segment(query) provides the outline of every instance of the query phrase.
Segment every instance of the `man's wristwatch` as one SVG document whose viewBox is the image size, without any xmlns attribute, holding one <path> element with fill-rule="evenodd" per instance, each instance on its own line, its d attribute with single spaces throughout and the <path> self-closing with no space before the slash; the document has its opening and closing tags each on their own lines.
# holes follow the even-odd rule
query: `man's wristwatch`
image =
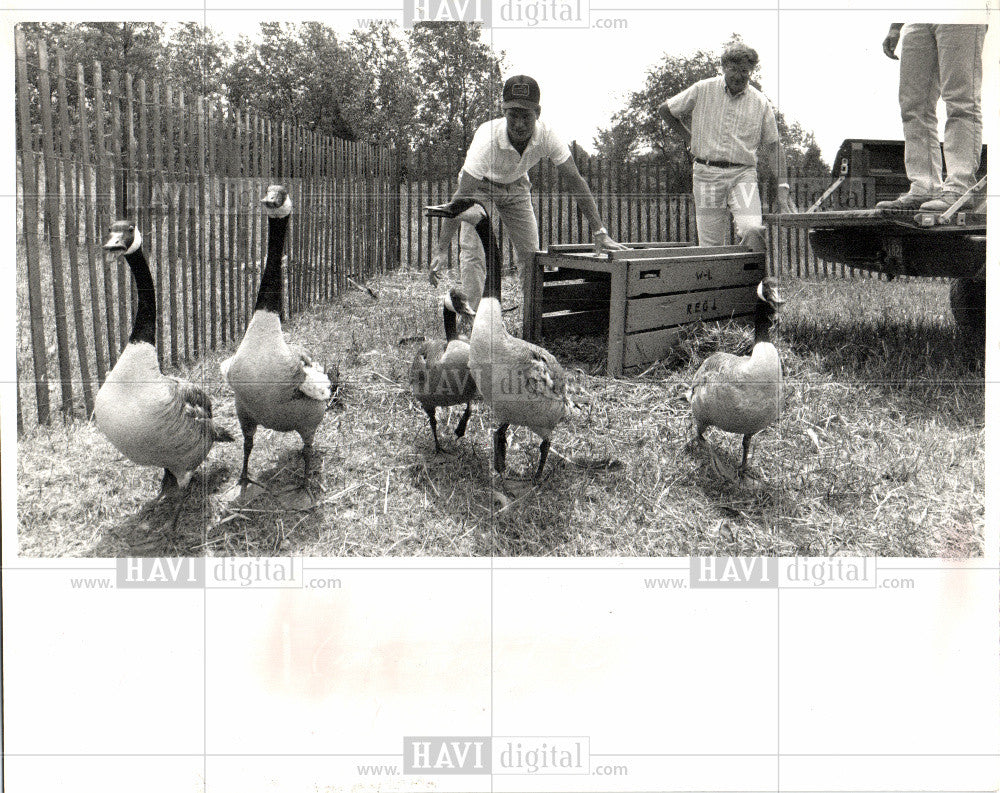
<svg viewBox="0 0 1000 793">
<path fill-rule="evenodd" d="M 606 227 L 602 226 L 602 227 L 593 232 L 593 236 L 597 236 L 602 234 L 606 236 L 608 235 L 608 231 L 607 231 Z"/>
<path fill-rule="evenodd" d="M 778 188 L 782 188 L 790 189 L 790 184 L 786 182 L 782 182 L 777 185 Z"/>
</svg>

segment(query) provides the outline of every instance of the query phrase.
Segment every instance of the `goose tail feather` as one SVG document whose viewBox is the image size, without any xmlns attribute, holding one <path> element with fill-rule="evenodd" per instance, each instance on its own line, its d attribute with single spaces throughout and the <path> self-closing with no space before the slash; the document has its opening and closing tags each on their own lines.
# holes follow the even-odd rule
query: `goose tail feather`
<svg viewBox="0 0 1000 793">
<path fill-rule="evenodd" d="M 321 365 L 314 363 L 310 365 L 302 367 L 306 377 L 299 388 L 307 397 L 324 402 L 329 401 L 332 396 L 332 385 L 329 377 L 325 374 Z"/>
</svg>

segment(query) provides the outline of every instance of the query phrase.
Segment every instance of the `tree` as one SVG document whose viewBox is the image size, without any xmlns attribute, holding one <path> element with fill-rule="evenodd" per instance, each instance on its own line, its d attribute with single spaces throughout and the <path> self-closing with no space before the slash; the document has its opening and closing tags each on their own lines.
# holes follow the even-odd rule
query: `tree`
<svg viewBox="0 0 1000 793">
<path fill-rule="evenodd" d="M 307 126 L 315 130 L 353 140 L 356 135 L 347 117 L 360 79 L 359 69 L 350 49 L 339 43 L 333 30 L 319 23 L 296 25 L 284 23 L 261 23 L 260 41 L 256 43 L 243 36 L 236 44 L 232 61 L 225 68 L 222 78 L 230 104 L 255 110 L 264 115 Z"/>
<path fill-rule="evenodd" d="M 362 30 L 352 32 L 350 43 L 360 68 L 367 77 L 361 82 L 351 109 L 352 123 L 358 134 L 365 139 L 374 143 L 388 143 L 408 149 L 413 131 L 417 94 L 409 58 L 404 43 L 396 34 L 395 23 L 377 22 Z"/>
<path fill-rule="evenodd" d="M 163 50 L 161 57 L 161 76 L 165 81 L 181 88 L 189 95 L 198 95 L 217 99 L 224 95 L 222 76 L 223 65 L 232 57 L 230 47 L 216 30 L 194 22 L 185 22 L 168 28 L 164 35 Z"/>
<path fill-rule="evenodd" d="M 143 79 L 148 81 L 157 75 L 157 68 L 163 54 L 162 38 L 163 24 L 132 22 L 94 22 L 77 24 L 65 23 L 22 23 L 21 27 L 29 44 L 40 40 L 45 42 L 51 56 L 56 48 L 61 48 L 66 55 L 67 63 L 82 63 L 88 75 L 95 60 L 100 61 L 105 75 L 115 68 L 121 76 L 126 72 L 132 73 L 134 80 Z"/>
<path fill-rule="evenodd" d="M 683 142 L 669 131 L 658 116 L 656 109 L 662 102 L 697 81 L 718 75 L 718 58 L 712 54 L 700 50 L 689 56 L 664 55 L 660 61 L 647 72 L 645 83 L 641 89 L 631 93 L 625 107 L 613 116 L 611 128 L 600 130 L 595 142 L 599 155 L 618 161 L 632 158 L 645 152 L 653 151 L 668 162 L 685 156 Z"/>
<path fill-rule="evenodd" d="M 481 27 L 470 23 L 449 22 L 445 23 L 416 23 L 408 35 L 418 98 L 415 120 L 414 146 L 423 148 L 429 155 L 428 164 L 439 171 L 449 173 L 461 164 L 477 126 L 500 113 L 501 75 L 504 53 L 496 54 L 489 45 L 481 41 Z"/>
<path fill-rule="evenodd" d="M 631 94 L 624 108 L 612 117 L 612 124 L 609 128 L 600 130 L 595 140 L 598 153 L 616 162 L 651 154 L 670 163 L 687 162 L 683 141 L 666 127 L 658 116 L 657 109 L 660 104 L 697 81 L 713 77 L 719 73 L 719 55 L 700 50 L 689 56 L 664 55 L 660 62 L 648 71 L 643 88 Z M 781 112 L 776 110 L 776 121 L 791 171 L 810 175 L 824 174 L 829 170 L 822 160 L 813 134 L 804 130 L 799 123 L 789 124 Z M 763 156 L 760 165 L 761 178 L 771 172 Z M 734 33 L 723 45 L 722 50 L 742 38 Z M 690 189 L 689 174 L 686 184 L 676 183 L 671 189 Z M 751 84 L 760 90 L 760 83 L 752 79 Z"/>
</svg>

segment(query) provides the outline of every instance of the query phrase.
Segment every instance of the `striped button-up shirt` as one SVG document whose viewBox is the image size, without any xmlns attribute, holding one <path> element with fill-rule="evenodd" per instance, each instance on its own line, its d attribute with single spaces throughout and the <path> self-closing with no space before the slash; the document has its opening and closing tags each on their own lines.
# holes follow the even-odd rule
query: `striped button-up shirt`
<svg viewBox="0 0 1000 793">
<path fill-rule="evenodd" d="M 692 137 L 691 148 L 693 156 L 712 161 L 724 161 L 752 166 L 757 164 L 757 150 L 760 146 L 775 143 L 779 138 L 774 112 L 766 97 L 750 84 L 738 96 L 732 96 L 726 89 L 724 75 L 697 82 L 668 100 L 668 110 L 676 117 L 682 119 L 689 117 Z"/>
</svg>

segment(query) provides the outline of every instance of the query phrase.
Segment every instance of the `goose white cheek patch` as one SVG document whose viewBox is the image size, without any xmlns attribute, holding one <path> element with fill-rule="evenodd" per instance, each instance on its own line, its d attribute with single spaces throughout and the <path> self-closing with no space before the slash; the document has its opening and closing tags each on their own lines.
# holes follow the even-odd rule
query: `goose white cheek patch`
<svg viewBox="0 0 1000 793">
<path fill-rule="evenodd" d="M 134 235 L 134 239 L 132 245 L 125 251 L 125 255 L 131 254 L 138 250 L 141 246 L 142 242 L 142 236 L 140 230 L 137 228 L 135 228 Z"/>
</svg>

